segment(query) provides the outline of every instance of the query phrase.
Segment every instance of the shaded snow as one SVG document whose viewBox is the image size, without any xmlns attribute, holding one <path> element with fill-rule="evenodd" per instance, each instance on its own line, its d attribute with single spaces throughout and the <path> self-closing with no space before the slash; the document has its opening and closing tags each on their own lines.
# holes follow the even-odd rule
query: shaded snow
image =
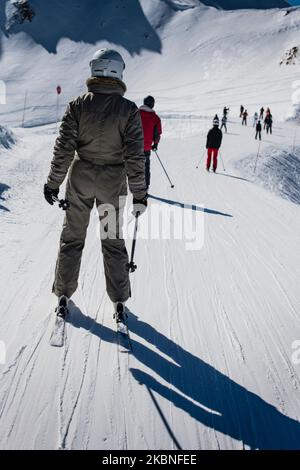
<svg viewBox="0 0 300 470">
<path fill-rule="evenodd" d="M 15 137 L 12 131 L 5 127 L 1 126 L 0 127 L 0 147 L 9 148 L 15 143 Z"/>
<path fill-rule="evenodd" d="M 279 148 L 271 148 L 265 150 L 257 159 L 257 155 L 250 155 L 241 159 L 235 166 L 245 177 L 251 178 L 254 182 L 296 204 L 300 204 L 300 147 L 286 150 Z"/>
</svg>

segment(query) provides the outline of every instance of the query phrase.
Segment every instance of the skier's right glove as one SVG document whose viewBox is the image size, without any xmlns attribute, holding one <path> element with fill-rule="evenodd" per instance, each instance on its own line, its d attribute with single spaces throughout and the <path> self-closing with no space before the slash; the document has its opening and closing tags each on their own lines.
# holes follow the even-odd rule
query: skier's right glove
<svg viewBox="0 0 300 470">
<path fill-rule="evenodd" d="M 158 147 L 158 143 L 154 143 L 152 146 L 152 151 L 157 151 Z"/>
<path fill-rule="evenodd" d="M 146 194 L 146 195 L 143 199 L 139 199 L 133 198 L 133 209 L 132 214 L 136 217 L 138 216 L 136 215 L 141 215 L 145 212 L 147 208 L 147 204 L 148 194 Z"/>
<path fill-rule="evenodd" d="M 53 196 L 57 198 L 58 197 L 59 189 L 52 189 L 47 186 L 47 184 L 45 184 L 44 187 L 44 196 L 47 202 L 51 205 L 53 205 L 55 201 L 54 202 Z"/>
</svg>

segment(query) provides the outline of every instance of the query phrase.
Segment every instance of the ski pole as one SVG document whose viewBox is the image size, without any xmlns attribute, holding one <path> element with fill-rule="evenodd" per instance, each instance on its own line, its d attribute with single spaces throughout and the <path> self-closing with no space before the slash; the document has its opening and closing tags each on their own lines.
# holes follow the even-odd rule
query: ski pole
<svg viewBox="0 0 300 470">
<path fill-rule="evenodd" d="M 134 256 L 135 252 L 136 242 L 138 227 L 138 217 L 140 216 L 140 212 L 137 212 L 136 215 L 134 231 L 133 239 L 132 244 L 130 261 L 126 266 L 128 271 L 132 273 L 137 269 L 137 265 L 134 262 Z"/>
<path fill-rule="evenodd" d="M 165 174 L 168 179 L 169 182 L 171 186 L 171 188 L 174 188 L 174 184 L 172 183 L 166 170 L 157 152 L 155 151 L 154 151 L 163 169 Z"/>
<path fill-rule="evenodd" d="M 225 172 L 226 171 L 223 160 L 221 153 L 220 151 L 220 157 L 223 167 L 223 171 Z"/>
<path fill-rule="evenodd" d="M 202 161 L 205 155 L 206 151 L 206 149 L 203 153 L 203 154 L 200 160 L 199 161 L 199 162 L 196 167 L 198 169 L 200 165 L 200 164 Z"/>
<path fill-rule="evenodd" d="M 52 196 L 52 197 L 54 201 L 59 203 L 59 208 L 63 208 L 61 209 L 65 211 L 68 209 L 69 209 L 70 205 L 69 201 L 66 199 L 61 199 L 61 200 L 54 196 Z"/>
</svg>

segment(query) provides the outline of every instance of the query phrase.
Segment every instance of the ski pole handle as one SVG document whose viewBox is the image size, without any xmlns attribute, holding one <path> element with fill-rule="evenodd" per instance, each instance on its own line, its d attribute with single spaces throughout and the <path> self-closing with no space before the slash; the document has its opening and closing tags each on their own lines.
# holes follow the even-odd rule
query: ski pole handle
<svg viewBox="0 0 300 470">
<path fill-rule="evenodd" d="M 57 197 L 53 196 L 52 195 L 53 200 L 59 204 L 59 208 L 60 208 L 64 211 L 68 210 L 70 207 L 70 202 L 66 199 L 58 199 Z"/>
</svg>

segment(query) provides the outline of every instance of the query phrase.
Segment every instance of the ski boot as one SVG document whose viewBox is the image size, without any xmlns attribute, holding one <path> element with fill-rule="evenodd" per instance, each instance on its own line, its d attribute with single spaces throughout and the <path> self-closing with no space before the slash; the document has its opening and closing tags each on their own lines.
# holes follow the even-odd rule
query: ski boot
<svg viewBox="0 0 300 470">
<path fill-rule="evenodd" d="M 113 317 L 118 325 L 119 322 L 120 323 L 126 324 L 127 315 L 125 307 L 125 302 L 115 302 L 114 305 L 115 312 Z"/>
<path fill-rule="evenodd" d="M 59 298 L 58 305 L 55 310 L 57 316 L 62 318 L 65 319 L 68 313 L 68 298 L 65 296 L 63 295 Z"/>
</svg>

